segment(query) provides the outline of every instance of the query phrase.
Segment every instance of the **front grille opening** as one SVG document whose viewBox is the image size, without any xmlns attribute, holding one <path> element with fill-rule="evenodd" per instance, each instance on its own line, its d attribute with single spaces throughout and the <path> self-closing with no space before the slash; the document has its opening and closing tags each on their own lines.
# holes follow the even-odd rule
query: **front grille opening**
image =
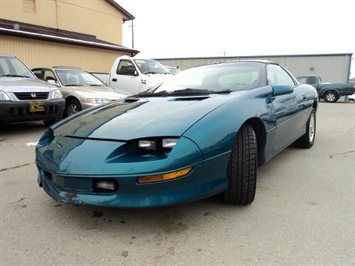
<svg viewBox="0 0 355 266">
<path fill-rule="evenodd" d="M 41 100 L 48 99 L 49 92 L 18 92 L 18 93 L 14 93 L 17 99 L 22 100 Z"/>
<path fill-rule="evenodd" d="M 52 174 L 49 172 L 48 172 L 41 168 L 39 168 L 39 170 L 41 177 L 46 179 L 50 181 L 52 181 Z"/>
</svg>

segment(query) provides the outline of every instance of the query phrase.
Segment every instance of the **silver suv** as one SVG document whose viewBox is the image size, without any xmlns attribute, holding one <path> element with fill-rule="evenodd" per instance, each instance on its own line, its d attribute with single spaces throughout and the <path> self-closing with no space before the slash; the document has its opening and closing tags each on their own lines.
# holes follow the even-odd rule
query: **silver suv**
<svg viewBox="0 0 355 266">
<path fill-rule="evenodd" d="M 0 55 L 0 123 L 22 122 L 27 121 L 42 120 L 47 125 L 49 125 L 61 118 L 65 109 L 65 101 L 61 92 L 55 85 L 39 80 L 22 61 L 17 58 L 12 56 Z"/>
</svg>

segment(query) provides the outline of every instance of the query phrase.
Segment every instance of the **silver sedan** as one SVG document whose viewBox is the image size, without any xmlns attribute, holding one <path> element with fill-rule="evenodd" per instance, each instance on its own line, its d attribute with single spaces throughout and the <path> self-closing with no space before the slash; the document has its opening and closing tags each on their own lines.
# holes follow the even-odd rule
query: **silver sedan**
<svg viewBox="0 0 355 266">
<path fill-rule="evenodd" d="M 60 89 L 66 101 L 66 108 L 63 116 L 66 117 L 70 116 L 84 109 L 113 101 L 115 101 L 127 96 L 127 95 L 120 94 L 115 92 L 102 81 L 90 73 L 78 68 L 66 67 L 40 67 L 32 69 L 32 71 L 38 78 L 53 84 L 57 85 Z"/>
</svg>

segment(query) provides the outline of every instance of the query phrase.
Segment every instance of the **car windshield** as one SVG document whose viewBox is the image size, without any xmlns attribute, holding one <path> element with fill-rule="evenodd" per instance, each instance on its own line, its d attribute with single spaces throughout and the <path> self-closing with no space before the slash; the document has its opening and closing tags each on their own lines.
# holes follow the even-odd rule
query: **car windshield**
<svg viewBox="0 0 355 266">
<path fill-rule="evenodd" d="M 140 59 L 136 59 L 134 60 L 138 67 L 141 72 L 141 73 L 148 74 L 170 74 L 170 72 L 162 65 L 158 62 L 154 60 Z"/>
<path fill-rule="evenodd" d="M 265 78 L 263 74 L 265 71 L 263 68 L 265 64 L 253 62 L 241 62 L 237 63 L 231 63 L 210 65 L 201 67 L 198 67 L 186 70 L 171 78 L 154 90 L 155 93 L 160 93 L 164 92 L 169 93 L 176 92 L 180 93 L 184 91 L 187 93 L 221 93 L 242 90 L 247 90 L 266 85 Z"/>
<path fill-rule="evenodd" d="M 0 77 L 23 77 L 27 78 L 31 77 L 32 78 L 34 77 L 32 73 L 27 67 L 23 65 L 21 61 L 16 58 L 6 57 L 0 57 Z"/>
<path fill-rule="evenodd" d="M 81 70 L 75 69 L 58 69 L 57 68 L 56 73 L 60 81 L 63 86 L 106 86 L 106 84 L 104 83 L 99 79 L 93 75 L 87 72 Z"/>
</svg>

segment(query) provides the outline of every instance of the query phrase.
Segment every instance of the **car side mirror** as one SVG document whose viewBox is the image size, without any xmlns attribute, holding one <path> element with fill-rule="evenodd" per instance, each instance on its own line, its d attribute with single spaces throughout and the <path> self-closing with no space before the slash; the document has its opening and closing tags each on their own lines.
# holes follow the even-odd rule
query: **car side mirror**
<svg viewBox="0 0 355 266">
<path fill-rule="evenodd" d="M 134 76 L 138 76 L 138 72 L 137 71 L 134 67 L 131 67 L 127 69 L 127 74 L 130 75 Z"/>
<path fill-rule="evenodd" d="M 294 92 L 294 88 L 292 86 L 286 85 L 273 85 L 271 86 L 273 90 L 273 91 L 272 95 L 275 96 L 290 94 Z"/>
<path fill-rule="evenodd" d="M 49 77 L 46 81 L 50 84 L 58 86 L 58 85 L 55 79 L 50 78 Z"/>
</svg>

